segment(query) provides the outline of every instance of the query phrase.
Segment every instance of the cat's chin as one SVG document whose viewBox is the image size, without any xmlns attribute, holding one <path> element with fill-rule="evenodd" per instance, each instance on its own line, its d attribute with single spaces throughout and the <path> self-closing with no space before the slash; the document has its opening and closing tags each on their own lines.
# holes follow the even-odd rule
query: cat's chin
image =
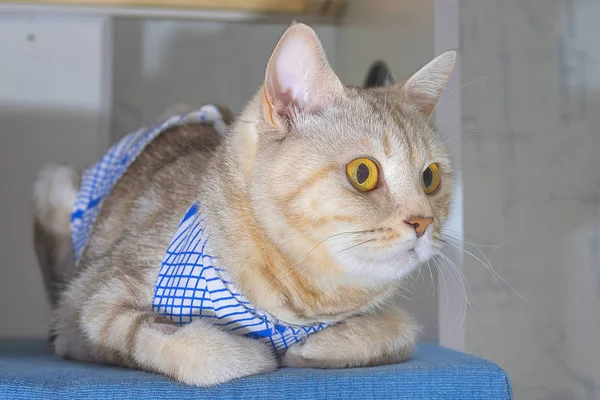
<svg viewBox="0 0 600 400">
<path fill-rule="evenodd" d="M 431 256 L 431 250 L 420 248 L 412 248 L 407 250 L 399 251 L 379 257 L 358 257 L 352 260 L 344 259 L 343 264 L 347 272 L 347 276 L 353 283 L 368 286 L 376 286 L 396 281 L 401 279 L 412 272 L 420 265 L 427 261 Z"/>
<path fill-rule="evenodd" d="M 340 260 L 346 269 L 351 280 L 367 285 L 377 285 L 387 283 L 401 279 L 412 272 L 416 268 L 430 259 L 433 253 L 433 246 L 430 238 L 423 239 L 403 244 L 391 249 L 375 251 L 367 251 L 362 254 Z"/>
</svg>

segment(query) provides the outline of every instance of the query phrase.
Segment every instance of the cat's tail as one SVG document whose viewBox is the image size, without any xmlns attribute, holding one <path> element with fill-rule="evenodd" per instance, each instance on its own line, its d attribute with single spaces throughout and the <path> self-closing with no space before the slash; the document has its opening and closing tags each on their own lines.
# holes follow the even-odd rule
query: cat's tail
<svg viewBox="0 0 600 400">
<path fill-rule="evenodd" d="M 42 169 L 35 183 L 34 190 L 34 238 L 35 250 L 44 281 L 45 288 L 51 304 L 54 309 L 60 290 L 68 280 L 74 270 L 74 264 L 70 224 L 72 208 L 79 189 L 81 176 L 79 172 L 67 166 L 49 165 Z"/>
</svg>

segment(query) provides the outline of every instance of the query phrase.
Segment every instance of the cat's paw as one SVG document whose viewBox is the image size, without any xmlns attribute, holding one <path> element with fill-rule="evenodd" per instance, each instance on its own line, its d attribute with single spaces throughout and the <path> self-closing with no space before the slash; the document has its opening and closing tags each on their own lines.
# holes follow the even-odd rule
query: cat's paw
<svg viewBox="0 0 600 400">
<path fill-rule="evenodd" d="M 365 345 L 357 344 L 357 348 L 348 348 L 342 345 L 337 345 L 334 343 L 307 342 L 300 344 L 296 344 L 290 347 L 284 355 L 282 359 L 282 365 L 287 367 L 306 368 L 321 368 L 325 369 L 338 368 L 346 368 L 379 365 L 402 362 L 410 357 L 414 349 L 415 342 L 407 342 L 400 346 L 396 346 L 392 349 L 383 350 L 382 348 L 372 347 Z"/>
<path fill-rule="evenodd" d="M 287 367 L 304 368 L 343 368 L 351 366 L 348 361 L 342 355 L 336 356 L 335 351 L 322 347 L 323 342 L 307 340 L 303 342 L 299 342 L 289 347 L 282 359 L 282 365 Z"/>
<path fill-rule="evenodd" d="M 226 350 L 221 354 L 208 355 L 211 359 L 209 364 L 206 359 L 197 366 L 192 359 L 190 364 L 181 364 L 177 371 L 176 379 L 187 384 L 206 387 L 220 384 L 243 377 L 263 374 L 275 371 L 279 366 L 276 358 L 265 344 L 253 339 L 230 335 L 232 340 L 227 346 L 223 346 L 220 350 Z M 197 357 L 202 357 L 202 351 L 199 351 Z M 204 353 L 210 353 L 209 349 Z"/>
<path fill-rule="evenodd" d="M 224 383 L 238 378 L 272 372 L 278 368 L 278 362 L 270 347 L 263 343 L 253 339 L 224 332 L 199 320 L 173 331 L 163 332 L 164 327 L 153 327 L 151 333 L 154 339 L 148 342 L 150 349 L 144 346 L 144 350 L 137 352 L 138 360 L 151 366 L 150 370 L 158 371 L 188 385 L 207 387 Z"/>
<path fill-rule="evenodd" d="M 317 360 L 310 357 L 309 352 L 304 350 L 305 342 L 299 342 L 289 347 L 285 353 L 282 358 L 282 366 L 288 367 L 303 368 L 323 368 L 319 365 L 317 365 Z"/>
<path fill-rule="evenodd" d="M 340 323 L 307 337 L 305 341 L 297 343 L 289 347 L 282 359 L 282 366 L 304 368 L 341 368 L 369 366 L 401 362 L 409 358 L 413 352 L 417 339 L 417 331 L 412 325 L 408 324 L 390 334 L 392 330 L 388 331 L 387 335 L 372 333 L 370 338 L 367 331 L 358 329 L 359 325 L 350 326 Z M 360 323 L 360 319 L 355 319 L 353 323 Z"/>
<path fill-rule="evenodd" d="M 325 341 L 317 340 L 309 340 L 291 345 L 282 358 L 282 365 L 287 367 L 304 368 L 320 368 L 324 369 L 353 367 L 365 364 L 365 358 L 350 355 L 334 343 L 329 343 L 329 346 Z"/>
</svg>

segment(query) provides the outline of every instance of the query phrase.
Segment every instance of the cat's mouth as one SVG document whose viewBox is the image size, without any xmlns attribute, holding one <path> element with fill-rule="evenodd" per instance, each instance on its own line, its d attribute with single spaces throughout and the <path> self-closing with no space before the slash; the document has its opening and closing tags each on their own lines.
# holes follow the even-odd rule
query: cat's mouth
<svg viewBox="0 0 600 400">
<path fill-rule="evenodd" d="M 347 278 L 354 282 L 365 284 L 369 282 L 379 284 L 400 279 L 428 260 L 433 254 L 433 238 L 431 233 L 426 233 L 418 238 L 411 232 L 399 230 L 386 229 L 384 230 L 375 230 L 354 240 L 353 244 L 345 243 L 343 245 L 330 247 L 331 253 L 347 273 Z"/>
<path fill-rule="evenodd" d="M 401 242 L 394 246 L 380 250 L 382 259 L 390 261 L 395 260 L 401 259 L 405 259 L 420 258 L 421 254 L 422 254 L 421 247 L 419 240 L 410 240 L 405 243 Z"/>
<path fill-rule="evenodd" d="M 426 234 L 418 238 L 410 233 L 399 232 L 389 228 L 385 228 L 371 231 L 369 236 L 364 238 L 359 245 L 353 249 L 352 255 L 370 262 L 417 261 L 421 262 L 426 260 L 430 257 L 432 250 L 432 239 L 431 234 Z"/>
</svg>

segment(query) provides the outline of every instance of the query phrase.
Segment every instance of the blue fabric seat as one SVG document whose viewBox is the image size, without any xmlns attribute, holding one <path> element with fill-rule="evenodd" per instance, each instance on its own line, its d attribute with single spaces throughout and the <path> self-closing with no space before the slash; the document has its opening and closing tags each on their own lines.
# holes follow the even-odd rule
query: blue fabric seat
<svg viewBox="0 0 600 400">
<path fill-rule="evenodd" d="M 24 340 L 1 340 L 0 345 L 0 399 L 187 399 L 345 399 L 425 399 L 429 400 L 478 399 L 492 400 L 513 398 L 507 374 L 496 365 L 485 360 L 430 344 L 421 344 L 412 359 L 400 364 L 376 367 L 335 370 L 297 369 L 284 368 L 272 374 L 241 379 L 231 383 L 208 389 L 185 386 L 160 375 L 108 366 L 64 361 L 55 356 L 44 341 Z"/>
</svg>

